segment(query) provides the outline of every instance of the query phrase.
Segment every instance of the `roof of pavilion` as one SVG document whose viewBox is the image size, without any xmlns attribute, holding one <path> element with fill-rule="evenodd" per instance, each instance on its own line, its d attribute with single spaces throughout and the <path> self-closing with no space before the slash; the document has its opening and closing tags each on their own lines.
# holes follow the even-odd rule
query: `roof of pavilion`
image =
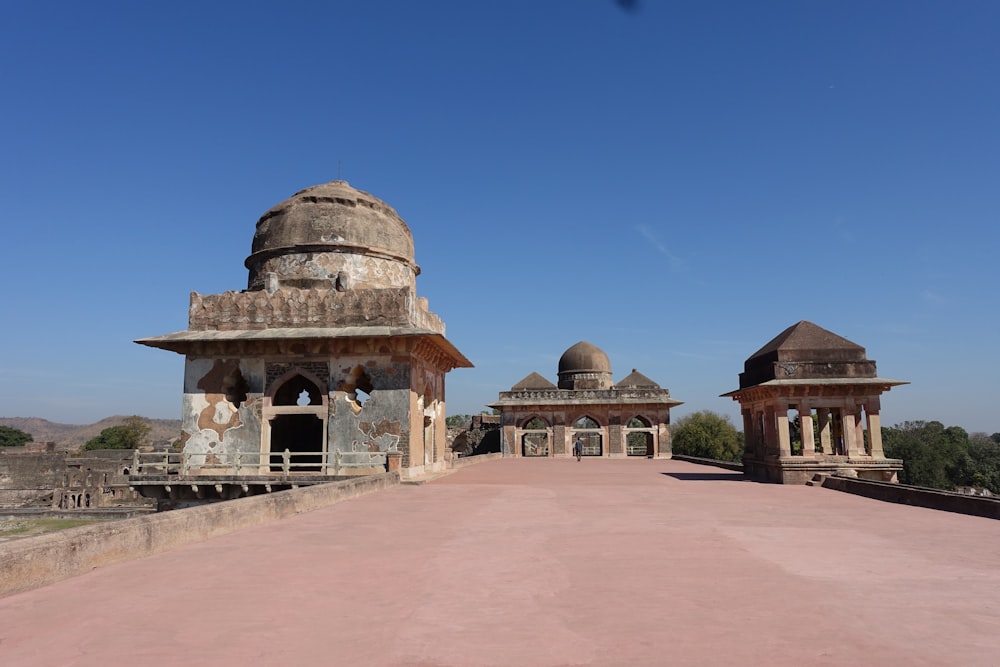
<svg viewBox="0 0 1000 667">
<path fill-rule="evenodd" d="M 138 339 L 133 342 L 152 347 L 168 350 L 184 354 L 193 344 L 211 342 L 270 341 L 293 340 L 319 340 L 349 338 L 384 338 L 413 337 L 429 339 L 455 360 L 455 367 L 472 368 L 473 364 L 449 341 L 440 333 L 427 329 L 403 327 L 375 326 L 355 326 L 353 327 L 276 327 L 260 329 L 212 330 L 186 330 L 158 336 Z"/>
</svg>

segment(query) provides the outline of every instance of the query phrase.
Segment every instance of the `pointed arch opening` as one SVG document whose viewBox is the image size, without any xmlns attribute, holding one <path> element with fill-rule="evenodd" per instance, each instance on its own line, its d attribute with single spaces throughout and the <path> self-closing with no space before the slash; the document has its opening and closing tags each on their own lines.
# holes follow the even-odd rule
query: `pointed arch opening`
<svg viewBox="0 0 1000 667">
<path fill-rule="evenodd" d="M 265 397 L 264 414 L 265 427 L 262 431 L 262 453 L 268 454 L 269 472 L 283 472 L 285 464 L 284 451 L 288 451 L 290 455 L 288 463 L 290 472 L 323 472 L 325 468 L 327 420 L 327 395 L 318 379 L 303 370 L 293 370 L 277 380 Z"/>
<path fill-rule="evenodd" d="M 572 437 L 574 445 L 578 439 L 582 445 L 582 456 L 602 456 L 604 451 L 603 444 L 603 430 L 599 423 L 592 416 L 584 415 L 574 421 L 572 427 Z"/>
<path fill-rule="evenodd" d="M 636 415 L 627 422 L 624 431 L 626 452 L 628 456 L 651 457 L 655 455 L 655 441 L 656 433 L 651 420 L 642 415 Z"/>
<path fill-rule="evenodd" d="M 524 421 L 521 426 L 521 443 L 522 457 L 549 457 L 551 452 L 550 441 L 550 431 L 548 422 L 539 416 L 534 416 Z"/>
</svg>

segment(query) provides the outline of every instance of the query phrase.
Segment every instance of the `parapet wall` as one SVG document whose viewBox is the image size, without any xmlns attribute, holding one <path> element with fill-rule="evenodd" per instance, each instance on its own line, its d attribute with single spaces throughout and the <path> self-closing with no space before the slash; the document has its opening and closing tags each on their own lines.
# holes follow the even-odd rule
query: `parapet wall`
<svg viewBox="0 0 1000 667">
<path fill-rule="evenodd" d="M 456 469 L 492 460 L 502 459 L 504 454 L 496 452 L 498 453 L 493 453 L 456 458 L 453 458 L 450 464 L 450 467 Z"/>
<path fill-rule="evenodd" d="M 883 501 L 928 508 L 996 519 L 1000 519 L 1000 498 L 973 496 L 921 487 L 836 476 L 828 476 L 822 483 L 823 487 Z"/>
<path fill-rule="evenodd" d="M 0 543 L 0 597 L 36 588 L 84 573 L 95 568 L 151 555 L 180 546 L 325 506 L 400 484 L 398 473 L 385 473 L 361 478 L 316 485 L 274 493 L 65 530 L 56 533 Z"/>
</svg>

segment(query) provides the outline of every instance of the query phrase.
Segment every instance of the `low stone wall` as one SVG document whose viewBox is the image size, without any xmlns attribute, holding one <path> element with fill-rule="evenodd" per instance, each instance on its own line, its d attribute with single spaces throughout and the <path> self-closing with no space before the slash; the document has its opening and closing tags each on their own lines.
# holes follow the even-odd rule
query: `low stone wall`
<svg viewBox="0 0 1000 667">
<path fill-rule="evenodd" d="M 470 465 L 487 461 L 500 459 L 504 458 L 502 453 L 491 453 L 487 454 L 477 455 L 472 456 L 452 458 L 449 466 L 454 469 L 458 469 Z"/>
<path fill-rule="evenodd" d="M 84 573 L 98 567 L 151 555 L 184 545 L 295 514 L 312 510 L 399 484 L 399 473 L 384 474 L 312 486 L 128 519 L 70 529 L 45 535 L 0 543 L 0 597 L 32 589 Z"/>
<path fill-rule="evenodd" d="M 702 465 L 709 465 L 717 467 L 739 472 L 745 472 L 742 463 L 705 458 L 685 455 L 673 454 L 671 459 L 689 462 Z"/>
<path fill-rule="evenodd" d="M 835 476 L 829 476 L 824 479 L 822 487 L 850 493 L 878 500 L 996 519 L 1000 519 L 1000 498 L 974 496 L 920 487 Z"/>
</svg>

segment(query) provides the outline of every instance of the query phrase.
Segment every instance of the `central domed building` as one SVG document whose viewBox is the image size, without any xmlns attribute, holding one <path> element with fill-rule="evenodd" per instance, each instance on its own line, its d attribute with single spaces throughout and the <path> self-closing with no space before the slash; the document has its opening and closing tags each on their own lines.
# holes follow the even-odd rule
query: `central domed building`
<svg viewBox="0 0 1000 667">
<path fill-rule="evenodd" d="M 606 353 L 589 342 L 580 341 L 565 351 L 558 362 L 558 385 L 534 371 L 506 392 L 501 392 L 497 401 L 489 406 L 500 412 L 501 430 L 501 448 L 505 456 L 526 457 L 567 457 L 572 455 L 573 443 L 580 439 L 584 455 L 614 458 L 630 456 L 665 458 L 671 457 L 670 409 L 683 403 L 670 398 L 670 392 L 635 369 L 621 381 L 614 383 L 610 361 Z"/>
<path fill-rule="evenodd" d="M 446 463 L 445 374 L 454 368 L 473 366 L 445 337 L 444 323 L 415 292 L 418 274 L 411 231 L 394 209 L 379 199 L 340 180 L 304 189 L 264 213 L 258 220 L 246 266 L 249 272 L 247 290 L 211 295 L 191 294 L 188 329 L 135 342 L 185 355 L 182 451 L 189 472 L 231 469 L 240 475 L 294 471 L 342 475 L 367 473 L 397 462 L 404 477 L 441 469 Z"/>
</svg>

